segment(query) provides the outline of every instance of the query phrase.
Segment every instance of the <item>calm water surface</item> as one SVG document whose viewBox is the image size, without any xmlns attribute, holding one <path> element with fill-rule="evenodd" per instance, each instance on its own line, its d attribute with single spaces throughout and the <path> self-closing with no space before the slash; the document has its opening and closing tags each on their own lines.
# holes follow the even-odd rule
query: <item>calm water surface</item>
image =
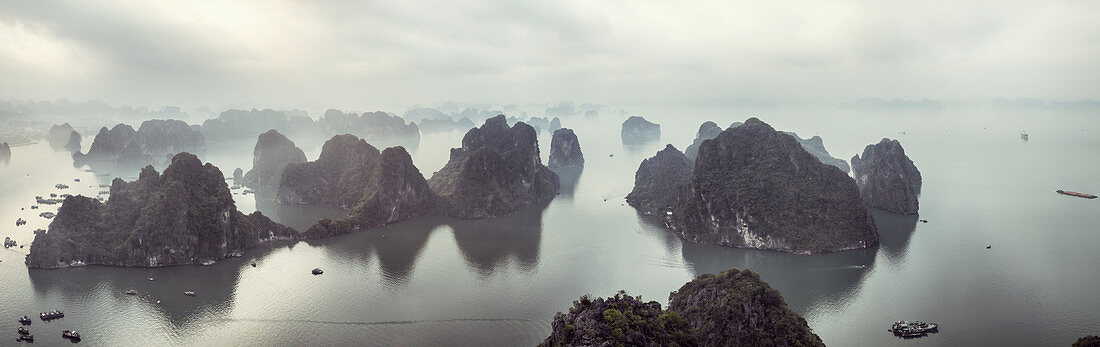
<svg viewBox="0 0 1100 347">
<path fill-rule="evenodd" d="M 324 240 L 272 244 L 247 251 L 244 258 L 225 260 L 214 265 L 145 269 L 94 266 L 57 270 L 29 270 L 21 263 L 28 248 L 0 250 L 0 332 L 0 345 L 14 344 L 17 316 L 55 309 L 67 311 L 67 317 L 47 324 L 36 319 L 30 327 L 40 345 L 68 344 L 57 335 L 66 328 L 80 331 L 88 345 L 532 345 L 547 337 L 552 317 L 584 293 L 607 297 L 621 288 L 667 305 L 668 294 L 699 274 L 739 267 L 759 272 L 829 345 L 1067 345 L 1082 335 L 1100 333 L 1100 278 L 1096 269 L 1100 264 L 1100 202 L 1056 195 L 1056 188 L 1100 193 L 1100 143 L 1095 115 L 968 110 L 931 113 L 868 113 L 824 107 L 810 110 L 644 110 L 647 117 L 662 123 L 663 142 L 624 148 L 617 138 L 622 117 L 604 114 L 600 119 L 566 118 L 562 124 L 576 130 L 586 156 L 586 168 L 562 173 L 563 193 L 554 199 L 493 220 L 469 221 L 432 217 Z M 781 130 L 795 131 L 804 137 L 820 134 L 832 155 L 847 159 L 884 136 L 899 139 L 924 176 L 920 217 L 874 211 L 882 244 L 866 250 L 811 256 L 686 244 L 623 204 L 639 162 L 670 142 L 685 149 L 703 119 L 725 125 L 753 114 Z M 84 171 L 71 166 L 71 158 L 42 144 L 13 148 L 13 160 L 0 168 L 0 210 L 0 234 L 29 245 L 33 230 L 49 223 L 37 213 L 56 210 L 56 206 L 31 211 L 35 196 L 59 192 L 95 196 L 114 175 L 133 180 L 137 172 Z M 342 211 L 320 207 L 279 206 L 270 201 L 271 192 L 243 195 L 233 195 L 243 213 L 258 209 L 276 220 L 302 230 L 320 217 L 341 217 Z M 426 135 L 411 155 L 426 177 L 446 163 L 447 149 L 460 144 L 462 132 Z M 235 167 L 251 168 L 253 140 L 214 144 L 203 157 L 230 174 Z M 919 340 L 899 340 L 885 330 L 891 321 L 916 318 L 941 323 L 941 332 Z M 318 156 L 322 140 L 294 139 L 311 160 Z M 544 161 L 548 154 L 549 135 L 540 134 Z M 1029 130 L 1031 141 L 1019 140 L 1019 130 Z M 325 275 L 311 276 L 309 269 L 323 267 Z M 58 182 L 72 186 L 65 191 L 53 188 Z M 19 216 L 30 223 L 14 228 Z M 135 297 L 123 294 L 128 288 L 140 292 Z M 197 297 L 182 296 L 184 290 L 196 291 Z"/>
</svg>

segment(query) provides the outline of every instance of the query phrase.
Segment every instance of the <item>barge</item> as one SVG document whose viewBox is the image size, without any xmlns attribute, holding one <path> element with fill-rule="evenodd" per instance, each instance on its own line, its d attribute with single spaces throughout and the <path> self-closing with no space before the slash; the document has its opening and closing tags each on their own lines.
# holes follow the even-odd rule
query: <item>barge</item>
<svg viewBox="0 0 1100 347">
<path fill-rule="evenodd" d="M 1098 197 L 1095 195 L 1088 194 L 1076 192 L 1071 191 L 1057 190 L 1057 193 L 1061 194 L 1066 195 L 1084 198 L 1089 199 L 1095 199 Z"/>
</svg>

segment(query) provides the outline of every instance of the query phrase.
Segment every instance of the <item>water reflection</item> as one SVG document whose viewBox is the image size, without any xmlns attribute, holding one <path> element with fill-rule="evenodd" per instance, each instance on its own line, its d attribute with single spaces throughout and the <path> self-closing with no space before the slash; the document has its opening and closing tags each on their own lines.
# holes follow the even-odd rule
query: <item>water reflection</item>
<svg viewBox="0 0 1100 347">
<path fill-rule="evenodd" d="M 879 234 L 881 248 L 887 260 L 892 264 L 899 264 L 906 254 L 909 246 L 910 240 L 915 230 L 919 219 L 919 215 L 899 215 L 876 209 L 868 208 L 874 217 Z"/>
<path fill-rule="evenodd" d="M 376 254 L 385 285 L 391 288 L 402 287 L 407 283 L 432 231 L 443 224 L 444 216 L 430 216 L 387 226 L 319 240 L 306 241 L 309 245 L 321 247 L 327 256 L 337 259 L 340 263 L 353 264 L 363 269 L 369 269 Z"/>
<path fill-rule="evenodd" d="M 560 197 L 572 198 L 576 190 L 579 179 L 584 168 L 582 167 L 568 167 L 551 169 L 559 176 L 560 186 Z"/>
<path fill-rule="evenodd" d="M 532 205 L 526 206 L 508 215 L 488 220 L 453 220 L 447 224 L 452 228 L 457 246 L 461 250 L 468 265 L 472 267 L 482 276 L 489 276 L 498 268 L 506 267 L 510 257 L 525 272 L 532 272 L 538 267 L 543 214 L 552 200 L 547 200 Z"/>
<path fill-rule="evenodd" d="M 320 205 L 281 205 L 276 202 L 277 189 L 268 187 L 260 187 L 253 192 L 257 211 L 277 222 L 303 232 L 322 218 L 342 219 L 347 217 L 347 213 L 341 209 Z M 234 195 L 234 199 L 246 199 L 247 195 Z M 241 194 L 245 187 L 238 190 L 234 190 L 234 194 Z"/>
</svg>

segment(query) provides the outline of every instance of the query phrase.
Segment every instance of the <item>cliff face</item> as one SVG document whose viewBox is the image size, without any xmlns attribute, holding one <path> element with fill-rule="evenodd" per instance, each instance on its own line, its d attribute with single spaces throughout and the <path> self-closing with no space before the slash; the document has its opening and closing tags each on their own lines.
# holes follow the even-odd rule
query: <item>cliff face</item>
<svg viewBox="0 0 1100 347">
<path fill-rule="evenodd" d="M 795 138 L 804 149 L 823 163 L 829 165 L 835 166 L 846 173 L 850 171 L 850 168 L 847 162 L 842 159 L 832 157 L 824 147 L 822 138 L 816 135 L 809 139 L 803 139 L 793 132 L 782 132 Z"/>
<path fill-rule="evenodd" d="M 340 221 L 324 220 L 309 229 L 302 235 L 309 238 L 318 238 L 397 222 L 435 212 L 439 200 L 430 189 L 425 179 L 413 163 L 411 157 L 403 147 L 392 147 L 379 152 L 363 140 L 351 135 L 338 135 L 325 143 L 318 161 L 298 164 L 292 163 L 285 168 L 278 199 L 283 202 L 301 203 L 308 202 L 322 203 L 349 210 L 349 219 Z"/>
<path fill-rule="evenodd" d="M 377 162 L 380 152 L 365 141 L 353 135 L 337 135 L 324 143 L 320 156 L 316 161 L 286 165 L 284 170 L 278 193 L 279 203 L 292 204 L 320 203 L 348 210 L 354 207 L 359 200 L 358 192 L 368 179 L 370 170 Z"/>
<path fill-rule="evenodd" d="M 762 121 L 752 117 L 742 125 L 725 130 L 716 138 L 702 144 L 690 182 L 683 189 L 671 216 L 666 217 L 666 225 L 686 240 L 700 243 L 749 248 L 768 249 L 807 254 L 863 248 L 877 243 L 878 235 L 871 216 L 863 205 L 854 181 L 837 168 L 823 164 L 803 149 L 793 137 L 778 132 Z"/>
<path fill-rule="evenodd" d="M 670 207 L 676 206 L 682 190 L 691 179 L 692 173 L 692 166 L 687 157 L 669 143 L 665 149 L 661 150 L 654 156 L 643 161 L 636 173 L 634 190 L 625 198 L 628 204 L 649 214 L 658 214 L 663 215 L 668 212 Z"/>
<path fill-rule="evenodd" d="M 660 140 L 660 125 L 655 123 L 650 122 L 639 116 L 631 116 L 622 124 L 621 135 L 623 144 L 636 144 Z"/>
<path fill-rule="evenodd" d="M 360 115 L 353 113 L 345 113 L 334 109 L 330 109 L 316 122 L 325 134 L 354 134 L 371 143 L 380 145 L 384 147 L 398 145 L 413 148 L 419 145 L 420 137 L 419 127 L 414 123 L 407 123 L 401 118 L 381 111 L 373 112 L 366 112 Z"/>
<path fill-rule="evenodd" d="M 689 324 L 697 337 L 705 345 L 759 346 L 763 345 L 784 346 L 825 346 L 820 338 L 812 332 L 803 318 L 788 308 L 779 292 L 773 289 L 754 272 L 746 270 L 731 269 L 716 275 L 705 274 L 686 284 L 677 291 L 670 294 L 668 311 L 675 313 Z"/>
<path fill-rule="evenodd" d="M 693 164 L 698 154 L 699 148 L 703 141 L 704 141 L 716 138 L 723 130 L 717 126 L 717 124 L 711 121 L 707 121 L 702 124 L 697 132 L 697 135 L 692 144 L 687 147 L 684 152 L 684 154 Z"/>
<path fill-rule="evenodd" d="M 904 150 L 898 141 L 884 138 L 878 144 L 866 146 L 862 158 L 858 155 L 854 156 L 851 160 L 856 182 L 861 196 L 864 202 L 868 206 L 899 214 L 916 214 L 918 210 L 918 196 L 922 183 L 921 174 L 910 159 L 905 154 Z"/>
<path fill-rule="evenodd" d="M 221 171 L 209 163 L 204 165 L 193 154 L 181 153 L 173 157 L 171 165 L 160 175 L 150 165 L 142 170 L 137 181 L 128 182 L 115 178 L 110 189 L 111 198 L 105 204 L 85 196 L 71 196 L 66 199 L 46 232 L 37 232 L 26 262 L 27 266 L 33 268 L 65 267 L 76 259 L 89 264 L 148 267 L 197 263 L 225 258 L 233 251 L 246 249 L 268 240 L 296 238 L 298 234 L 294 230 L 273 222 L 258 212 L 247 216 L 237 211 Z"/>
<path fill-rule="evenodd" d="M 201 132 L 208 141 L 213 142 L 250 138 L 269 129 L 276 129 L 284 133 L 301 134 L 312 134 L 316 127 L 314 121 L 303 112 L 279 111 L 268 109 L 260 110 L 253 109 L 249 110 L 228 110 L 221 113 L 218 118 L 205 120 L 201 127 Z"/>
<path fill-rule="evenodd" d="M 124 167 L 139 167 L 160 162 L 163 158 L 182 152 L 200 152 L 205 151 L 205 140 L 199 132 L 182 121 L 174 120 L 150 120 L 142 123 L 138 131 L 125 124 L 119 124 L 109 130 L 105 127 L 97 134 L 87 154 L 77 152 L 73 155 L 74 165 L 95 164 L 112 164 Z"/>
<path fill-rule="evenodd" d="M 548 161 L 548 167 L 552 168 L 565 167 L 578 167 L 583 166 L 584 160 L 579 143 L 578 139 L 572 129 L 563 128 L 554 132 L 552 138 L 550 155 Z"/>
<path fill-rule="evenodd" d="M 553 318 L 551 335 L 538 346 L 697 346 L 701 343 L 686 322 L 675 314 L 662 310 L 661 304 L 654 301 L 642 302 L 639 298 L 620 292 L 613 297 L 592 299 L 585 296 L 574 302 L 568 313 L 559 313 Z"/>
<path fill-rule="evenodd" d="M 283 172 L 286 166 L 293 163 L 305 163 L 307 159 L 303 151 L 290 140 L 276 130 L 272 129 L 259 136 L 254 151 L 253 168 L 243 176 L 243 183 L 253 187 L 279 187 Z"/>
<path fill-rule="evenodd" d="M 60 125 L 53 125 L 49 130 L 47 139 L 51 147 L 55 149 L 64 149 L 72 153 L 81 151 L 81 138 L 78 132 L 74 131 L 69 123 L 64 123 Z"/>
<path fill-rule="evenodd" d="M 0 161 L 2 161 L 6 163 L 10 161 L 11 156 L 11 152 L 10 145 L 6 142 L 2 142 L 4 143 L 0 143 Z"/>
<path fill-rule="evenodd" d="M 485 121 L 481 127 L 472 129 L 464 136 L 461 148 L 452 148 L 448 163 L 429 180 L 429 185 L 444 201 L 447 214 L 457 218 L 474 219 L 500 216 L 509 213 L 522 206 L 554 197 L 559 190 L 559 177 L 541 163 L 536 133 L 532 127 L 522 122 L 508 128 L 504 115 L 499 115 Z"/>
</svg>

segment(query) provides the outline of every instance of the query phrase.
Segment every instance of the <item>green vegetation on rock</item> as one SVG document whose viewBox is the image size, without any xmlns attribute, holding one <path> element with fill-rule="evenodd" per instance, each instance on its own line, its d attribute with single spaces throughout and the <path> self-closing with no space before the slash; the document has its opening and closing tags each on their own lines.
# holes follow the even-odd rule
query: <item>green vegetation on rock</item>
<svg viewBox="0 0 1100 347">
<path fill-rule="evenodd" d="M 539 346 L 695 346 L 699 344 L 691 329 L 686 322 L 674 313 L 663 310 L 660 303 L 654 301 L 642 302 L 640 297 L 635 297 L 621 291 L 613 297 L 592 299 L 587 295 L 574 302 L 568 313 L 557 313 L 552 324 L 552 334 Z"/>
<path fill-rule="evenodd" d="M 685 319 L 703 344 L 709 346 L 825 346 L 820 338 L 812 332 L 803 318 L 788 308 L 779 292 L 760 279 L 758 273 L 734 268 L 718 274 L 703 274 L 670 294 L 668 310 L 677 314 Z"/>
<path fill-rule="evenodd" d="M 115 178 L 110 189 L 111 198 L 105 203 L 83 196 L 71 196 L 66 199 L 46 232 L 37 232 L 26 262 L 30 268 L 64 267 L 77 260 L 90 264 L 125 266 L 160 266 L 196 263 L 224 258 L 234 251 L 247 249 L 266 241 L 298 237 L 296 231 L 273 222 L 258 211 L 248 216 L 237 211 L 221 171 L 209 163 L 204 165 L 195 155 L 181 152 L 173 157 L 171 165 L 160 175 L 149 165 L 141 171 L 138 181 L 128 182 Z"/>
</svg>

